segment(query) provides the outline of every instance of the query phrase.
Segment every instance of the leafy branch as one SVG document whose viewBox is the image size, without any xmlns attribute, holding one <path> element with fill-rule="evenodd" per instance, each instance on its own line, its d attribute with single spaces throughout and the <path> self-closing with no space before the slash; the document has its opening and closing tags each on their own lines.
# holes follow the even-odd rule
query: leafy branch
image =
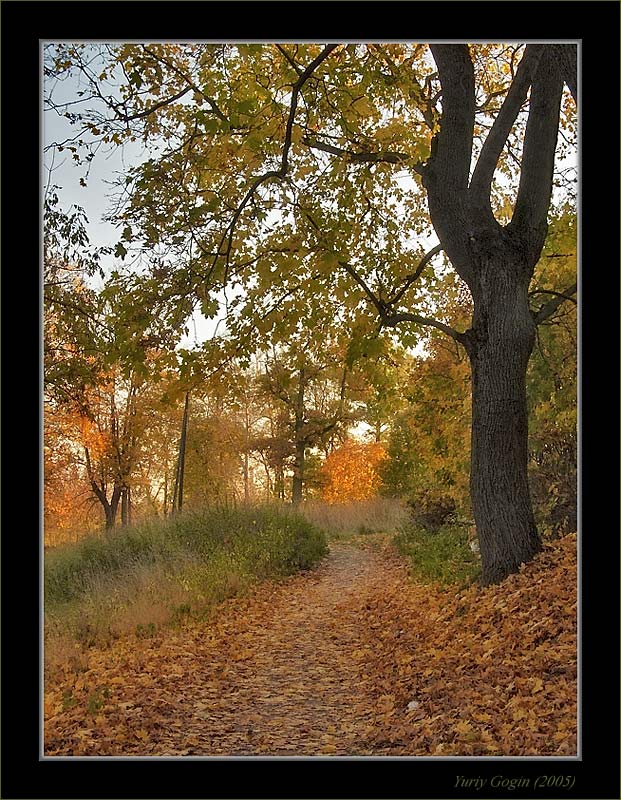
<svg viewBox="0 0 621 800">
<path fill-rule="evenodd" d="M 339 259 L 339 263 L 363 290 L 368 299 L 376 309 L 382 327 L 394 327 L 402 322 L 412 322 L 424 326 L 433 327 L 445 333 L 455 340 L 465 345 L 467 341 L 466 334 L 457 331 L 443 322 L 411 312 L 394 312 L 391 307 L 392 303 L 386 303 L 376 296 L 364 279 L 349 263 Z"/>
</svg>

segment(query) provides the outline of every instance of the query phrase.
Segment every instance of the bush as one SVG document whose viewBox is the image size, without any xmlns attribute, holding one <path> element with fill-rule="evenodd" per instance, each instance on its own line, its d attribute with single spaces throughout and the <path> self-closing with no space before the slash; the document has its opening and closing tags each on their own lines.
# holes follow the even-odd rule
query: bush
<svg viewBox="0 0 621 800">
<path fill-rule="evenodd" d="M 410 509 L 413 521 L 416 527 L 420 527 L 427 531 L 432 532 L 451 522 L 454 517 L 457 506 L 454 498 L 446 494 L 428 494 L 422 494 L 415 499 L 408 501 L 408 505 Z"/>
<path fill-rule="evenodd" d="M 530 489 L 537 523 L 546 538 L 555 538 L 577 530 L 578 513 L 577 504 L 577 442 L 574 437 L 566 436 L 540 444 L 538 450 L 532 450 L 530 454 L 529 475 Z"/>
<path fill-rule="evenodd" d="M 398 550 L 410 560 L 412 576 L 424 582 L 438 583 L 442 585 L 458 584 L 462 586 L 469 585 L 478 578 L 480 571 L 480 558 L 469 546 L 468 535 L 466 528 L 445 526 L 432 532 L 410 524 L 401 528 L 394 540 Z"/>
</svg>

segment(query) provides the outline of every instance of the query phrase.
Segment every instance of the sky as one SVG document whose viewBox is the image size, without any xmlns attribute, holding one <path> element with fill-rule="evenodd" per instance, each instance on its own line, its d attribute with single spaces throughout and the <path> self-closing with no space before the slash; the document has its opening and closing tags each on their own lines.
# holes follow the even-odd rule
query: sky
<svg viewBox="0 0 621 800">
<path fill-rule="evenodd" d="M 142 148 L 136 143 L 129 143 L 122 148 L 115 147 L 108 153 L 100 151 L 90 164 L 90 173 L 85 187 L 80 185 L 80 178 L 85 176 L 87 167 L 77 165 L 70 152 L 56 153 L 50 152 L 43 155 L 43 187 L 50 182 L 61 187 L 60 198 L 64 208 L 76 203 L 84 208 L 90 223 L 88 229 L 92 244 L 98 246 L 115 244 L 119 236 L 113 224 L 103 222 L 103 217 L 109 206 L 109 201 L 106 197 L 105 182 L 111 180 L 116 172 L 140 159 Z M 75 134 L 75 130 L 53 110 L 43 112 L 43 145 L 44 149 L 54 142 L 58 143 Z M 68 82 L 55 88 L 54 97 L 57 102 L 70 99 L 77 86 Z"/>
</svg>

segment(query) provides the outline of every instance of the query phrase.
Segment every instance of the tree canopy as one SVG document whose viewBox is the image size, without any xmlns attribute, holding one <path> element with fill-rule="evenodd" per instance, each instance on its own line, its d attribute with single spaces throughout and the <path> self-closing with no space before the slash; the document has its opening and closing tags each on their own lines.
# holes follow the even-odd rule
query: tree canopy
<svg viewBox="0 0 621 800">
<path fill-rule="evenodd" d="M 256 330 L 285 338 L 302 325 L 353 324 L 354 317 L 405 327 L 410 337 L 419 325 L 443 325 L 429 299 L 445 258 L 430 221 L 424 184 L 431 182 L 431 140 L 442 150 L 439 122 L 448 97 L 440 82 L 442 63 L 436 64 L 427 44 L 277 45 L 183 44 L 71 45 L 48 46 L 46 71 L 60 80 L 80 80 L 77 104 L 56 106 L 52 93 L 47 104 L 65 115 L 77 133 L 58 145 L 87 164 L 97 148 L 141 141 L 145 156 L 120 176 L 110 216 L 120 227 L 116 255 L 132 265 L 131 275 L 117 278 L 141 305 L 155 309 L 159 325 L 166 319 L 173 328 L 197 305 L 208 318 L 226 312 L 229 330 L 242 340 Z M 470 190 L 486 195 L 489 212 L 506 224 L 516 199 L 527 111 L 529 78 L 542 53 L 516 45 L 472 45 L 466 58 L 471 65 L 471 128 L 460 168 L 468 176 L 471 155 L 477 165 Z M 575 105 L 569 92 L 563 100 L 563 135 L 557 153 L 561 160 L 575 144 Z M 560 165 L 558 203 L 573 197 L 572 162 Z M 451 162 L 457 163 L 459 150 L 450 144 Z M 442 179 L 447 201 L 452 177 Z M 308 289 L 323 302 L 308 304 Z M 532 196 L 532 188 L 522 184 L 522 196 Z M 459 268 L 459 255 L 452 252 L 452 264 Z M 147 327 L 156 325 L 153 318 L 142 322 Z"/>
</svg>

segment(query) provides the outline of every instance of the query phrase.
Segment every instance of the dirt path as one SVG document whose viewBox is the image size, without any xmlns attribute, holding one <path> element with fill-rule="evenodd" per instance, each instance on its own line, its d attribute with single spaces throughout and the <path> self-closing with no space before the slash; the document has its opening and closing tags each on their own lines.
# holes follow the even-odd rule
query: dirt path
<svg viewBox="0 0 621 800">
<path fill-rule="evenodd" d="M 375 543 L 376 547 L 360 547 L 353 544 L 332 544 L 329 557 L 314 571 L 294 577 L 278 585 L 263 586 L 250 598 L 230 602 L 212 624 L 195 626 L 150 640 L 119 643 L 96 658 L 90 669 L 75 681 L 68 700 L 67 686 L 46 701 L 50 715 L 45 727 L 46 755 L 88 754 L 93 755 L 359 755 L 371 753 L 364 740 L 370 732 L 378 695 L 365 670 L 373 649 L 369 637 L 367 609 L 381 597 L 384 586 L 406 579 L 403 566 Z"/>
</svg>

